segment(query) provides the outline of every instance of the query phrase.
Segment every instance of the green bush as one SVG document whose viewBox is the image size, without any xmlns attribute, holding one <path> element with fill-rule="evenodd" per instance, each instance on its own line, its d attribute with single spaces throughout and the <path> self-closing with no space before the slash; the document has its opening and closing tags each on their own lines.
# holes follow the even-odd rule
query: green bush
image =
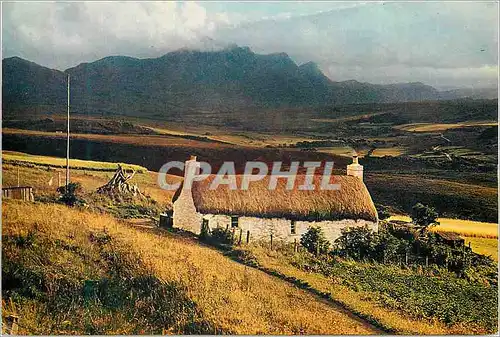
<svg viewBox="0 0 500 337">
<path fill-rule="evenodd" d="M 232 244 L 233 240 L 231 231 L 218 227 L 211 229 L 210 237 L 209 241 L 212 243 L 217 244 Z"/>
<path fill-rule="evenodd" d="M 326 238 L 321 228 L 319 227 L 309 227 L 308 231 L 302 235 L 300 241 L 301 245 L 305 247 L 310 253 L 317 254 L 323 254 L 327 253 L 330 247 L 330 243 Z"/>
<path fill-rule="evenodd" d="M 493 333 L 497 327 L 497 297 L 498 289 L 496 284 L 489 284 L 479 281 L 461 278 L 444 268 L 434 266 L 423 270 L 417 267 L 401 268 L 397 266 L 377 263 L 366 263 L 335 258 L 328 256 L 316 257 L 310 254 L 298 254 L 289 257 L 291 265 L 302 270 L 321 274 L 331 279 L 334 283 L 346 286 L 353 290 L 367 292 L 369 297 L 373 299 L 383 306 L 398 310 L 416 317 L 436 319 L 446 324 L 471 325 L 475 328 L 479 327 Z"/>
<path fill-rule="evenodd" d="M 422 203 L 418 203 L 413 206 L 412 210 L 411 217 L 413 221 L 416 225 L 421 226 L 425 229 L 432 226 L 439 224 L 436 220 L 437 220 L 438 214 L 435 209 L 426 205 L 420 204 Z"/>
<path fill-rule="evenodd" d="M 81 194 L 82 188 L 80 183 L 76 182 L 72 182 L 65 186 L 61 186 L 57 188 L 57 193 L 58 191 L 61 195 L 59 199 L 59 200 L 69 206 L 73 206 L 84 203 L 84 201 L 79 195 Z"/>
<path fill-rule="evenodd" d="M 470 280 L 482 281 L 491 284 L 497 284 L 497 274 L 496 267 L 492 259 L 473 252 L 469 247 L 463 246 L 453 247 L 438 241 L 435 233 L 428 232 L 422 237 L 417 237 L 413 227 L 387 226 L 387 229 L 374 232 L 367 227 L 354 227 L 342 229 L 342 234 L 334 243 L 332 254 L 342 257 L 348 257 L 358 261 L 373 261 L 383 263 L 403 263 L 425 265 L 436 265 L 454 273 L 458 276 Z"/>
<path fill-rule="evenodd" d="M 388 207 L 380 204 L 375 204 L 378 215 L 379 220 L 384 220 L 388 219 L 391 215 L 391 214 Z"/>
</svg>

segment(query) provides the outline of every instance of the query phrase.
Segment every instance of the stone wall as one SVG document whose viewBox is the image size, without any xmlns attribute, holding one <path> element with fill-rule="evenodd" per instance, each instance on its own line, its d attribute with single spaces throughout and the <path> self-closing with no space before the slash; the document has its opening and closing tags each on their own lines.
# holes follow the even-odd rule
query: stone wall
<svg viewBox="0 0 500 337">
<path fill-rule="evenodd" d="M 238 227 L 235 231 L 238 237 L 241 230 L 242 232 L 243 241 L 246 239 L 247 231 L 250 231 L 250 240 L 269 240 L 272 233 L 273 239 L 293 242 L 296 238 L 298 242 L 301 236 L 307 231 L 310 226 L 318 226 L 322 228 L 325 235 L 331 243 L 341 235 L 341 229 L 347 227 L 367 226 L 376 232 L 379 229 L 377 223 L 364 220 L 352 220 L 348 219 L 337 221 L 321 221 L 317 222 L 301 221 L 296 221 L 295 226 L 296 234 L 291 234 L 291 221 L 283 218 L 273 218 L 269 219 L 263 218 L 240 216 L 238 219 Z M 232 231 L 231 224 L 231 216 L 225 215 L 204 214 L 199 216 L 208 220 L 208 224 L 210 228 L 220 227 L 221 228 L 228 228 Z"/>
<path fill-rule="evenodd" d="M 181 191 L 179 198 L 174 202 L 173 207 L 173 227 L 178 228 L 192 232 L 196 234 L 199 234 L 201 230 L 201 221 L 202 217 L 197 211 L 195 207 L 193 199 L 191 195 L 191 191 L 186 189 Z"/>
</svg>

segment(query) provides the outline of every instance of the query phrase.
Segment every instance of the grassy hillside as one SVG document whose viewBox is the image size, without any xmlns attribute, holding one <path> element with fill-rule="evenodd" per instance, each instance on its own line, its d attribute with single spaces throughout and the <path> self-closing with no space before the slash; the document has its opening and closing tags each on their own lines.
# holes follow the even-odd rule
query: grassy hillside
<svg viewBox="0 0 500 337">
<path fill-rule="evenodd" d="M 381 174 L 367 173 L 364 181 L 372 195 L 374 202 L 393 206 L 406 213 L 411 212 L 411 208 L 418 202 L 430 205 L 436 208 L 442 217 L 456 217 L 488 222 L 496 222 L 498 213 L 498 197 L 496 188 L 475 185 L 444 180 L 423 178 L 417 174 L 409 175 L 410 174 L 400 175 L 385 173 Z"/>
<path fill-rule="evenodd" d="M 497 327 L 497 287 L 475 282 L 467 282 L 451 273 L 431 268 L 426 270 L 421 267 L 401 267 L 397 265 L 390 265 L 341 259 L 317 258 L 306 252 L 292 253 L 290 247 L 279 247 L 271 252 L 266 245 L 252 245 L 234 251 L 233 255 L 245 263 L 250 263 L 271 274 L 293 282 L 299 286 L 333 299 L 353 311 L 372 321 L 376 322 L 392 333 L 412 335 L 419 334 L 482 334 L 494 332 Z M 482 306 L 477 306 L 478 301 Z"/>
<path fill-rule="evenodd" d="M 472 249 L 476 252 L 487 256 L 491 256 L 494 260 L 498 262 L 498 238 L 494 238 L 470 237 L 464 236 L 466 244 L 470 244 Z"/>
<path fill-rule="evenodd" d="M 2 186 L 6 187 L 13 186 L 17 186 L 17 177 L 19 172 L 20 184 L 34 187 L 35 200 L 53 200 L 59 195 L 56 191 L 59 174 L 61 178 L 61 184 L 65 184 L 65 170 L 49 167 L 35 165 L 31 167 L 3 163 L 2 168 Z M 169 208 L 174 191 L 167 191 L 159 188 L 158 183 L 158 173 L 146 171 L 145 172 L 136 174 L 130 182 L 137 185 L 144 194 L 149 196 L 158 203 L 160 207 Z M 99 187 L 103 185 L 110 180 L 114 173 L 113 171 L 95 171 L 87 169 L 71 169 L 70 174 L 71 181 L 80 183 L 82 185 L 84 194 L 91 195 Z M 172 184 L 180 181 L 182 179 L 176 176 L 167 175 L 167 182 Z M 105 163 L 111 165 L 113 163 Z"/>
<path fill-rule="evenodd" d="M 273 277 L 231 261 L 218 252 L 186 239 L 163 232 L 140 231 L 107 216 L 51 204 L 31 204 L 7 200 L 3 206 L 3 265 L 3 317 L 14 312 L 20 316 L 20 334 L 109 334 L 206 333 L 261 334 L 365 334 L 382 332 L 342 309 L 327 303 L 308 293 Z"/>
<path fill-rule="evenodd" d="M 32 165 L 59 168 L 66 168 L 66 158 L 61 158 L 36 155 L 32 155 L 20 152 L 10 151 L 2 151 L 2 160 L 4 164 L 12 164 L 24 166 L 34 166 Z M 125 170 L 134 170 L 139 173 L 146 173 L 148 170 L 142 166 L 122 163 L 115 163 L 95 161 L 86 160 L 70 159 L 69 161 L 70 169 L 74 169 L 102 171 L 115 171 L 120 164 Z"/>
</svg>

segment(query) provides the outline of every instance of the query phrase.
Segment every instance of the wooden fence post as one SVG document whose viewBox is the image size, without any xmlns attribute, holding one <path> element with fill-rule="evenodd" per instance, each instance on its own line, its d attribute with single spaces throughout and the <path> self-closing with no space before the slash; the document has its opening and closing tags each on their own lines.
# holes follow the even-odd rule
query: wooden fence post
<svg viewBox="0 0 500 337">
<path fill-rule="evenodd" d="M 17 168 L 17 187 L 21 186 L 20 185 L 20 174 L 19 165 Z"/>
<path fill-rule="evenodd" d="M 242 231 L 244 230 L 240 229 L 240 231 L 238 245 L 241 245 L 242 241 Z"/>
<path fill-rule="evenodd" d="M 16 315 L 9 315 L 6 320 L 6 334 L 11 335 L 17 335 L 18 331 L 18 325 L 19 317 Z"/>
<path fill-rule="evenodd" d="M 298 239 L 294 238 L 294 253 L 296 253 L 298 249 L 296 248 L 298 248 L 297 245 L 297 240 Z"/>
<path fill-rule="evenodd" d="M 248 245 L 250 238 L 250 232 L 248 229 L 247 232 L 246 242 Z"/>
<path fill-rule="evenodd" d="M 270 239 L 270 249 L 273 250 L 273 234 L 271 234 Z"/>
<path fill-rule="evenodd" d="M 235 240 L 235 229 L 237 228 L 233 227 L 232 230 L 231 242 L 234 244 Z"/>
</svg>

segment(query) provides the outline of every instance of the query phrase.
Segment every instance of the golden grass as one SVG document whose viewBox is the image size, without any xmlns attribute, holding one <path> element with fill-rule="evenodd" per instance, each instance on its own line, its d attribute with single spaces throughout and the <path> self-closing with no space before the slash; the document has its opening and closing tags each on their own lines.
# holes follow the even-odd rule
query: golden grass
<svg viewBox="0 0 500 337">
<path fill-rule="evenodd" d="M 61 184 L 65 184 L 65 169 L 60 169 L 37 167 L 27 167 L 8 164 L 2 164 L 2 186 L 6 187 L 13 186 L 17 186 L 17 173 L 19 169 L 20 185 L 34 186 L 34 191 L 35 197 L 41 195 L 59 195 L 56 191 L 59 173 L 61 180 Z M 155 172 L 147 172 L 139 173 L 134 176 L 130 183 L 137 184 L 141 191 L 166 207 L 170 207 L 174 191 L 164 190 L 160 188 L 157 181 L 159 175 Z M 78 182 L 82 185 L 84 192 L 90 192 L 94 191 L 99 187 L 105 184 L 112 176 L 114 172 L 108 172 L 84 170 L 73 169 L 69 172 L 71 181 Z M 174 175 L 166 175 L 167 183 L 172 184 L 182 181 L 182 178 Z"/>
<path fill-rule="evenodd" d="M 431 227 L 432 232 L 433 231 L 452 232 L 462 236 L 484 238 L 489 238 L 494 239 L 498 238 L 498 224 L 494 223 L 483 222 L 466 220 L 445 218 L 438 218 L 440 225 Z M 399 220 L 411 222 L 411 218 L 408 216 L 398 215 L 394 215 L 389 218 L 389 220 Z"/>
<path fill-rule="evenodd" d="M 178 137 L 165 135 L 108 135 L 94 134 L 75 133 L 71 134 L 71 139 L 78 139 L 87 140 L 136 145 L 163 146 L 195 147 L 200 148 L 229 147 L 233 145 L 211 142 L 205 142 Z M 38 131 L 3 128 L 2 131 L 5 134 L 28 135 L 65 139 L 66 135 L 53 132 Z"/>
<path fill-rule="evenodd" d="M 494 260 L 498 262 L 498 239 L 494 238 L 470 237 L 464 237 L 466 244 L 470 244 L 474 252 L 487 256 L 491 256 Z"/>
<path fill-rule="evenodd" d="M 298 190 L 298 186 L 304 184 L 304 176 L 297 176 L 293 190 L 286 190 L 287 180 L 278 178 L 276 189 L 270 191 L 269 187 L 270 175 L 259 181 L 252 181 L 247 190 L 230 190 L 227 185 L 219 185 L 215 190 L 209 188 L 214 179 L 213 175 L 204 180 L 193 184 L 193 196 L 198 210 L 205 213 L 222 214 L 231 214 L 245 216 L 284 217 L 291 219 L 323 220 L 342 219 L 362 219 L 373 221 L 377 219 L 377 213 L 369 193 L 362 181 L 356 177 L 348 176 L 334 176 L 332 182 L 340 184 L 340 190 L 320 190 L 322 176 L 316 174 L 313 180 L 314 190 Z M 237 186 L 241 188 L 242 175 L 235 176 Z"/>
<path fill-rule="evenodd" d="M 445 131 L 451 129 L 467 127 L 478 126 L 497 126 L 499 122 L 487 121 L 488 122 L 481 121 L 476 122 L 452 123 L 419 123 L 400 125 L 396 127 L 401 130 L 413 132 L 440 132 Z"/>
<path fill-rule="evenodd" d="M 324 302 L 309 293 L 261 272 L 234 262 L 225 257 L 221 253 L 210 248 L 201 246 L 195 242 L 166 234 L 140 231 L 117 221 L 111 217 L 70 209 L 62 205 L 30 204 L 9 200 L 4 203 L 3 212 L 3 233 L 16 234 L 25 233 L 36 228 L 54 239 L 67 239 L 68 235 L 79 237 L 78 232 L 84 230 L 105 231 L 115 240 L 130 247 L 130 252 L 135 254 L 147 263 L 147 268 L 157 277 L 166 282 L 176 282 L 185 287 L 189 299 L 195 302 L 202 314 L 203 318 L 228 331 L 237 334 L 367 334 L 383 333 L 369 324 L 354 317 L 343 309 Z"/>
<path fill-rule="evenodd" d="M 66 168 L 66 159 L 64 158 L 26 154 L 26 153 L 11 151 L 2 151 L 2 157 L 3 163 L 12 164 L 30 164 L 62 168 Z M 106 162 L 74 159 L 69 159 L 70 169 L 106 170 L 112 171 L 116 170 L 119 164 L 126 170 L 134 170 L 137 172 L 143 173 L 149 171 L 144 167 L 131 164 Z"/>
<path fill-rule="evenodd" d="M 310 120 L 316 122 L 321 123 L 337 123 L 341 122 L 354 121 L 375 116 L 383 115 L 389 113 L 386 111 L 384 112 L 380 112 L 364 114 L 335 118 L 318 118 L 312 119 Z"/>
<path fill-rule="evenodd" d="M 406 149 L 402 147 L 393 147 L 389 148 L 378 148 L 373 151 L 372 156 L 374 157 L 393 156 L 399 156 L 405 153 Z"/>
<path fill-rule="evenodd" d="M 353 148 L 349 146 L 339 146 L 337 147 L 325 147 L 319 148 L 318 147 L 317 152 L 326 153 L 330 154 L 335 155 L 352 158 Z M 358 155 L 360 155 L 361 156 L 362 155 L 358 153 Z"/>
</svg>

